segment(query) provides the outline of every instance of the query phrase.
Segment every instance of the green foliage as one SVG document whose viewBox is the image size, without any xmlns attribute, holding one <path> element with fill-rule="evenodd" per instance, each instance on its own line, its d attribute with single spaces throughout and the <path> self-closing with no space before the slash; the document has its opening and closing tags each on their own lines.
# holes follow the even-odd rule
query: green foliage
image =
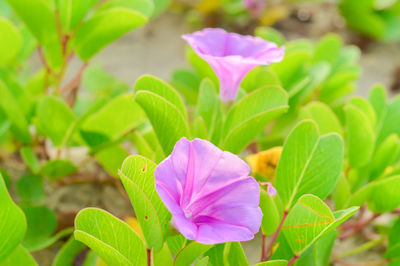
<svg viewBox="0 0 400 266">
<path fill-rule="evenodd" d="M 1 40 L 0 47 L 0 51 L 8 51 L 0 53 L 0 66 L 5 65 L 15 60 L 19 53 L 21 49 L 22 45 L 22 38 L 19 32 L 11 22 L 1 17 L 0 18 L 0 36 L 4 36 Z"/>
<path fill-rule="evenodd" d="M 288 108 L 287 103 L 287 95 L 284 90 L 278 87 L 265 87 L 256 90 L 245 96 L 236 104 L 231 109 L 228 114 L 224 125 L 223 136 L 225 136 L 222 145 L 224 149 L 234 153 L 238 153 L 244 149 L 266 126 L 269 122 L 279 116 Z"/>
<path fill-rule="evenodd" d="M 148 117 L 152 125 L 165 154 L 170 154 L 175 144 L 181 137 L 189 135 L 189 129 L 186 111 L 182 100 L 177 92 L 167 84 L 157 78 L 150 76 L 143 76 L 137 80 L 134 89 L 136 94 L 135 99 L 143 109 Z"/>
<path fill-rule="evenodd" d="M 44 176 L 54 180 L 64 177 L 71 174 L 75 173 L 77 170 L 76 166 L 71 162 L 68 160 L 55 159 L 57 160 L 50 160 L 45 163 L 41 168 L 39 173 Z"/>
<path fill-rule="evenodd" d="M 299 256 L 322 236 L 342 223 L 358 210 L 358 207 L 352 207 L 348 209 L 332 213 L 327 205 L 317 197 L 313 195 L 306 194 L 299 198 L 297 202 L 289 213 L 286 219 L 282 230 L 287 240 L 289 245 L 294 253 Z"/>
<path fill-rule="evenodd" d="M 319 134 L 316 124 L 310 121 L 304 121 L 295 128 L 288 137 L 284 145 L 282 154 L 277 168 L 276 177 L 276 187 L 286 209 L 290 209 L 301 195 L 311 193 L 323 199 L 328 196 L 335 186 L 339 177 L 343 161 L 343 144 L 339 135 L 333 133 L 321 136 Z"/>
<path fill-rule="evenodd" d="M 81 211 L 77 216 L 75 222 L 75 230 L 74 235 L 76 240 L 81 241 L 92 249 L 109 265 L 146 265 L 146 250 L 139 236 L 125 223 L 108 213 L 102 210 L 93 208 L 88 208 Z"/>
<path fill-rule="evenodd" d="M 163 234 L 166 234 L 167 223 L 170 219 L 170 214 L 162 202 L 155 190 L 154 179 L 154 170 L 156 166 L 152 161 L 140 156 L 129 156 L 124 162 L 121 168 L 120 175 L 121 180 L 128 194 L 134 208 L 137 217 L 149 248 L 154 248 L 155 251 L 159 251 L 163 246 Z"/>
<path fill-rule="evenodd" d="M 0 176 L 0 263 L 5 259 L 9 261 L 14 261 L 14 258 L 9 259 L 6 257 L 13 255 L 17 256 L 13 251 L 20 253 L 24 253 L 23 249 L 22 250 L 14 251 L 22 248 L 18 248 L 19 244 L 23 238 L 26 230 L 26 219 L 23 212 L 13 201 L 8 192 L 5 184 L 1 175 Z"/>
<path fill-rule="evenodd" d="M 194 262 L 204 253 L 212 247 L 212 245 L 205 245 L 200 243 L 194 242 L 192 242 L 185 247 L 177 254 L 175 258 L 174 265 L 179 266 L 191 265 Z"/>
</svg>

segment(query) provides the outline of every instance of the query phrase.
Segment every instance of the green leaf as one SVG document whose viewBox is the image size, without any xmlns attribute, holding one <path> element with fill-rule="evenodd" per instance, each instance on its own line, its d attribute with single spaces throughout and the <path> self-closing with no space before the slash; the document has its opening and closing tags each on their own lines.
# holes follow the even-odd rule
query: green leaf
<svg viewBox="0 0 400 266">
<path fill-rule="evenodd" d="M 85 249 L 85 245 L 82 243 L 78 241 L 72 236 L 62 247 L 54 259 L 52 266 L 70 266 L 74 265 L 75 260 L 78 255 Z"/>
<path fill-rule="evenodd" d="M 37 108 L 37 116 L 39 120 L 40 126 L 46 136 L 50 138 L 54 145 L 58 147 L 62 145 L 65 137 L 68 135 L 68 131 L 72 128 L 74 123 L 76 120 L 75 116 L 72 111 L 64 102 L 59 99 L 55 97 L 47 96 L 40 101 Z"/>
<path fill-rule="evenodd" d="M 124 94 L 115 98 L 110 101 L 100 109 L 85 120 L 81 127 L 85 132 L 95 132 L 106 136 L 110 139 L 115 139 L 125 134 L 140 124 L 145 119 L 145 115 L 139 105 L 133 101 L 132 95 L 128 94 Z"/>
<path fill-rule="evenodd" d="M 195 265 L 198 266 L 206 266 L 208 265 L 209 257 L 204 257 L 199 260 L 198 261 Z"/>
<path fill-rule="evenodd" d="M 118 175 L 118 170 L 121 165 L 126 157 L 129 155 L 127 151 L 122 147 L 119 145 L 112 145 L 112 146 L 102 149 L 94 154 L 97 160 L 104 169 L 111 175 L 117 177 Z"/>
<path fill-rule="evenodd" d="M 26 216 L 28 228 L 25 236 L 21 244 L 27 249 L 31 251 L 38 250 L 44 247 L 43 243 L 47 242 L 48 238 L 53 234 L 57 226 L 57 216 L 52 210 L 45 206 L 24 206 L 22 208 Z"/>
<path fill-rule="evenodd" d="M 395 161 L 398 156 L 400 152 L 400 139 L 398 135 L 392 134 L 387 137 L 381 144 L 377 149 L 375 153 L 372 158 L 370 166 L 370 180 L 372 180 L 379 177 L 387 168 L 389 166 Z"/>
<path fill-rule="evenodd" d="M 308 248 L 312 245 L 326 233 L 340 225 L 358 210 L 358 207 L 352 207 L 348 209 L 332 213 L 329 208 L 324 202 L 314 195 L 306 194 L 299 198 L 297 202 L 289 213 L 282 228 L 282 231 L 286 238 L 293 252 L 299 256 Z"/>
<path fill-rule="evenodd" d="M 43 52 L 48 62 L 52 68 L 59 68 L 62 62 L 61 44 L 59 40 L 58 32 L 56 22 L 56 16 L 51 1 L 43 0 L 37 0 L 33 1 L 29 0 L 7 0 L 14 10 L 39 42 L 43 45 Z"/>
<path fill-rule="evenodd" d="M 40 164 L 38 159 L 36 155 L 34 150 L 30 147 L 22 147 L 20 151 L 22 159 L 23 159 L 25 163 L 33 173 L 37 173 L 38 172 L 40 168 Z"/>
<path fill-rule="evenodd" d="M 304 194 L 311 193 L 323 199 L 328 196 L 335 186 L 340 174 L 343 162 L 343 143 L 341 137 L 334 133 L 320 136 L 314 122 L 305 120 L 297 125 L 287 138 L 284 145 L 282 154 L 277 167 L 276 178 L 276 187 L 284 205 L 286 210 L 290 209 L 300 196 Z"/>
<path fill-rule="evenodd" d="M 152 16 L 153 18 L 156 17 L 162 13 L 168 6 L 171 2 L 171 0 L 152 0 L 154 4 L 154 8 Z"/>
<path fill-rule="evenodd" d="M 112 0 L 104 3 L 96 10 L 97 14 L 99 12 L 103 12 L 109 10 L 113 8 L 125 8 L 131 10 L 136 11 L 140 13 L 146 17 L 150 17 L 153 11 L 154 6 L 151 0 Z"/>
<path fill-rule="evenodd" d="M 20 245 L 19 244 L 10 255 L 3 260 L 0 261 L 1 265 L 4 266 L 14 266 L 18 265 L 31 266 L 36 266 L 38 265 L 34 259 L 31 255 L 25 248 Z"/>
<path fill-rule="evenodd" d="M 224 125 L 223 135 L 225 138 L 222 145 L 224 149 L 232 152 L 233 153 L 238 153 L 244 149 L 256 136 L 262 132 L 270 121 L 276 118 L 288 109 L 287 103 L 288 97 L 286 92 L 282 89 L 278 87 L 265 87 L 256 90 L 243 97 L 229 112 Z"/>
<path fill-rule="evenodd" d="M 197 101 L 200 84 L 201 80 L 199 76 L 191 70 L 187 69 L 176 69 L 172 74 L 171 81 L 171 85 L 175 87 L 184 97 L 188 104 L 190 104 L 194 105 Z"/>
<path fill-rule="evenodd" d="M 159 80 L 150 76 L 145 76 L 136 81 L 135 88 L 136 97 L 135 99 L 144 110 L 150 121 L 165 154 L 170 154 L 176 142 L 181 138 L 189 135 L 189 128 L 187 120 L 187 115 L 180 97 L 173 88 Z"/>
<path fill-rule="evenodd" d="M 241 245 L 240 242 L 229 242 L 225 245 L 224 256 L 226 261 L 225 265 L 239 265 L 244 266 L 249 265 L 249 263 Z"/>
<path fill-rule="evenodd" d="M 257 27 L 255 30 L 255 36 L 257 36 L 262 38 L 265 40 L 276 43 L 279 46 L 284 44 L 285 42 L 285 37 L 277 30 L 271 27 Z"/>
<path fill-rule="evenodd" d="M 7 116 L 11 123 L 11 129 L 17 139 L 21 142 L 25 144 L 30 144 L 31 138 L 29 130 L 28 123 L 18 103 L 15 98 L 11 93 L 9 89 L 6 87 L 4 83 L 0 81 L 0 106 L 4 112 Z"/>
<path fill-rule="evenodd" d="M 185 266 L 190 265 L 194 262 L 204 253 L 208 250 L 214 246 L 212 245 L 207 245 L 195 242 L 192 242 L 186 246 L 179 252 L 175 258 L 174 265 L 177 266 Z"/>
<path fill-rule="evenodd" d="M 1 175 L 0 176 L 0 261 L 1 261 L 12 253 L 17 247 L 23 238 L 26 230 L 26 220 L 25 216 L 23 212 L 13 201 L 8 192 L 5 184 Z"/>
<path fill-rule="evenodd" d="M 111 9 L 98 13 L 79 27 L 73 39 L 73 44 L 76 52 L 82 60 L 86 61 L 93 57 L 97 53 L 108 44 L 114 41 L 126 33 L 145 24 L 148 20 L 146 16 L 135 10 L 124 8 L 111 8 Z"/>
<path fill-rule="evenodd" d="M 275 73 L 270 68 L 262 66 L 260 66 L 251 70 L 245 77 L 241 83 L 241 88 L 243 88 L 246 92 L 250 92 L 265 86 L 280 86 L 280 83 L 279 79 Z"/>
<path fill-rule="evenodd" d="M 42 177 L 35 175 L 30 174 L 26 174 L 18 180 L 17 187 L 18 194 L 19 194 L 22 200 L 22 201 L 27 202 L 33 203 L 44 199 L 45 197 L 44 189 L 43 185 L 43 181 Z"/>
<path fill-rule="evenodd" d="M 182 248 L 186 245 L 187 240 L 183 235 L 179 234 L 175 235 L 173 235 L 168 237 L 166 241 L 169 248 L 174 255 L 178 254 Z"/>
<path fill-rule="evenodd" d="M 154 248 L 155 251 L 159 251 L 163 246 L 164 241 L 163 236 L 166 231 L 168 222 L 171 217 L 171 215 L 162 202 L 155 189 L 154 171 L 156 166 L 153 162 L 142 156 L 133 155 L 127 158 L 124 162 L 121 168 L 120 175 L 121 180 L 126 190 L 131 201 L 146 241 L 149 248 Z"/>
<path fill-rule="evenodd" d="M 206 252 L 205 251 L 204 256 L 207 256 L 209 259 L 209 265 L 212 266 L 225 265 L 224 258 L 225 247 L 226 243 L 220 243 L 222 244 L 217 244 L 215 245 Z"/>
<path fill-rule="evenodd" d="M 330 108 L 329 106 L 321 102 L 312 102 L 303 107 L 300 116 L 304 119 L 312 119 L 317 123 L 319 130 L 321 134 L 333 133 L 337 133 L 343 137 L 343 130 L 339 120 L 335 114 Z"/>
<path fill-rule="evenodd" d="M 187 61 L 188 61 L 202 79 L 204 78 L 208 78 L 213 82 L 215 86 L 218 86 L 219 82 L 217 77 L 215 73 L 208 63 L 197 55 L 189 45 L 188 46 L 187 44 L 185 53 Z"/>
<path fill-rule="evenodd" d="M 263 262 L 253 265 L 256 266 L 286 266 L 288 262 L 289 261 L 283 260 L 273 260 L 269 261 Z"/>
<path fill-rule="evenodd" d="M 378 86 L 375 86 L 370 90 L 368 99 L 375 112 L 376 115 L 379 121 L 386 107 L 386 91 L 382 86 L 376 85 Z"/>
<path fill-rule="evenodd" d="M 281 220 L 281 212 L 278 207 L 275 201 L 278 198 L 268 195 L 268 193 L 263 189 L 261 189 L 260 198 L 260 207 L 263 214 L 261 226 L 262 230 L 265 235 L 271 235 L 274 233 L 278 226 Z"/>
<path fill-rule="evenodd" d="M 382 120 L 377 132 L 377 145 L 378 145 L 385 139 L 390 135 L 394 133 L 400 135 L 400 123 L 395 123 L 392 121 L 400 121 L 400 96 L 398 96 L 394 98 L 392 102 L 387 105 L 386 111 L 382 118 Z"/>
<path fill-rule="evenodd" d="M 370 159 L 374 150 L 375 140 L 374 130 L 373 129 L 371 123 L 365 113 L 357 107 L 351 104 L 347 104 L 344 109 L 346 117 L 346 130 L 348 149 L 348 154 L 350 166 L 354 168 L 358 168 L 364 166 Z"/>
<path fill-rule="evenodd" d="M 62 26 L 65 31 L 69 32 L 76 28 L 83 19 L 88 12 L 99 0 L 89 0 L 85 1 L 77 0 L 59 0 L 58 2 L 59 9 L 59 13 L 60 21 Z"/>
<path fill-rule="evenodd" d="M 360 206 L 367 202 L 370 210 L 376 213 L 390 212 L 400 206 L 400 198 L 397 196 L 400 189 L 400 176 L 393 176 L 380 180 L 371 182 L 364 186 L 353 194 L 353 197 L 349 201 L 348 205 L 358 205 Z"/>
<path fill-rule="evenodd" d="M 187 120 L 187 115 L 185 106 L 181 97 L 177 91 L 171 86 L 167 83 L 156 77 L 149 75 L 144 75 L 139 77 L 135 83 L 134 88 L 135 94 L 141 91 L 152 92 L 163 98 L 171 104 L 175 106 L 181 113 L 183 117 Z"/>
<path fill-rule="evenodd" d="M 158 252 L 154 252 L 153 258 L 154 262 L 154 265 L 173 266 L 173 260 L 172 255 L 167 245 L 168 244 L 164 244 L 163 248 L 159 251 Z"/>
<path fill-rule="evenodd" d="M 57 160 L 51 160 L 46 162 L 42 167 L 39 172 L 42 175 L 50 179 L 55 180 L 72 174 L 76 172 L 77 170 L 76 166 L 70 161 L 68 160 L 55 159 Z"/>
<path fill-rule="evenodd" d="M 338 181 L 335 189 L 332 196 L 334 201 L 335 205 L 334 205 L 336 209 L 341 209 L 345 207 L 348 200 L 351 196 L 351 187 L 347 178 L 343 175 L 341 175 Z"/>
<path fill-rule="evenodd" d="M 352 98 L 351 98 L 348 103 L 353 105 L 363 112 L 368 118 L 373 128 L 375 128 L 377 118 L 374 110 L 371 104 L 365 99 L 359 96 L 357 96 Z"/>
<path fill-rule="evenodd" d="M 79 212 L 75 220 L 75 239 L 84 243 L 93 250 L 109 265 L 123 265 L 142 266 L 146 265 L 146 251 L 141 239 L 133 230 L 131 227 L 117 218 L 103 210 L 94 208 L 86 208 Z"/>
<path fill-rule="evenodd" d="M 215 88 L 213 83 L 208 79 L 204 79 L 200 85 L 198 100 L 196 111 L 196 117 L 201 117 L 205 124 L 209 138 L 213 143 L 218 143 L 220 139 L 222 132 L 223 116 L 221 102 Z"/>
<path fill-rule="evenodd" d="M 391 229 L 389 235 L 389 240 L 387 252 L 385 253 L 385 257 L 388 258 L 392 258 L 399 257 L 400 249 L 400 219 L 397 219 Z"/>
<path fill-rule="evenodd" d="M 327 34 L 319 41 L 315 48 L 314 56 L 313 61 L 315 62 L 319 62 L 324 61 L 329 63 L 332 64 L 338 59 L 339 53 L 342 46 L 342 40 L 339 35 L 333 34 Z"/>
<path fill-rule="evenodd" d="M 21 35 L 14 25 L 11 22 L 4 18 L 0 17 L 0 36 L 2 36 L 0 43 L 0 65 L 5 65 L 17 58 L 17 56 L 21 49 L 22 45 L 22 39 Z"/>
</svg>

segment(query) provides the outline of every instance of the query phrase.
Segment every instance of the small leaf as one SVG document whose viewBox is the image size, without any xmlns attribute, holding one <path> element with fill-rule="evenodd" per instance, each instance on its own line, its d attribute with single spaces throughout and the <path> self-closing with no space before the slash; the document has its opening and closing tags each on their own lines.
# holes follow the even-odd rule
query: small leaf
<svg viewBox="0 0 400 266">
<path fill-rule="evenodd" d="M 241 245 L 240 242 L 228 242 L 225 246 L 224 255 L 226 262 L 227 265 L 239 265 L 244 266 L 249 265 L 249 263 Z"/>
<path fill-rule="evenodd" d="M 392 134 L 385 139 L 377 149 L 371 160 L 370 169 L 370 180 L 372 180 L 379 177 L 387 168 L 389 166 L 395 161 L 398 156 L 400 152 L 400 139 L 398 135 Z"/>
<path fill-rule="evenodd" d="M 317 124 L 320 132 L 320 134 L 334 133 L 338 133 L 339 135 L 343 136 L 343 130 L 339 120 L 335 114 L 330 108 L 329 106 L 321 102 L 312 102 L 303 107 L 300 116 L 305 119 L 310 119 L 314 120 Z"/>
<path fill-rule="evenodd" d="M 125 223 L 108 213 L 102 210 L 94 208 L 87 208 L 79 212 L 75 220 L 75 239 L 84 243 L 97 253 L 108 265 L 123 265 L 142 266 L 146 265 L 146 250 L 139 236 Z"/>
<path fill-rule="evenodd" d="M 165 154 L 170 154 L 176 142 L 181 138 L 189 135 L 189 129 L 186 112 L 184 111 L 184 107 L 180 107 L 181 100 L 174 90 L 160 81 L 154 78 L 145 76 L 138 80 L 135 86 L 136 99 L 135 99 L 144 110 L 151 123 L 159 141 L 164 150 Z"/>
<path fill-rule="evenodd" d="M 346 123 L 346 129 L 348 149 L 348 154 L 350 166 L 354 168 L 358 168 L 364 166 L 370 159 L 372 155 L 374 149 L 375 141 L 375 137 L 372 125 L 365 113 L 358 108 L 352 104 L 345 105 Z"/>
<path fill-rule="evenodd" d="M 44 189 L 43 184 L 43 178 L 39 176 L 30 174 L 26 174 L 18 180 L 17 186 L 17 190 L 19 195 L 24 202 L 26 202 L 33 203 L 44 199 L 45 197 Z"/>
<path fill-rule="evenodd" d="M 22 147 L 20 151 L 22 159 L 23 159 L 25 163 L 30 169 L 33 173 L 37 173 L 38 172 L 40 168 L 40 164 L 35 152 L 32 148 L 28 147 Z"/>
<path fill-rule="evenodd" d="M 173 266 L 173 259 L 170 251 L 166 243 L 163 247 L 160 251 L 154 253 L 153 260 L 154 258 L 154 265 Z"/>
<path fill-rule="evenodd" d="M 19 244 L 10 255 L 3 260 L 0 261 L 1 265 L 4 266 L 14 266 L 18 265 L 31 266 L 36 266 L 38 265 L 34 259 L 31 255 L 25 248 L 20 245 Z"/>
<path fill-rule="evenodd" d="M 194 262 L 204 253 L 212 247 L 212 245 L 207 245 L 195 242 L 192 242 L 186 246 L 179 252 L 175 258 L 174 265 L 177 266 L 185 266 L 190 265 Z"/>
<path fill-rule="evenodd" d="M 400 189 L 400 176 L 394 176 L 383 179 L 371 182 L 364 186 L 353 194 L 353 197 L 349 201 L 348 205 L 357 205 L 361 206 L 366 202 L 371 210 L 376 213 L 390 212 L 400 206 L 400 197 L 397 196 Z"/>
<path fill-rule="evenodd" d="M 222 132 L 223 119 L 223 115 L 221 107 L 221 102 L 213 84 L 209 79 L 205 79 L 201 82 L 199 90 L 198 101 L 196 111 L 196 117 L 201 117 L 204 121 L 208 134 L 210 140 L 214 143 L 218 143 L 220 139 Z"/>
<path fill-rule="evenodd" d="M 52 266 L 65 266 L 70 265 L 72 266 L 77 256 L 85 249 L 85 245 L 82 243 L 74 239 L 73 235 L 62 247 L 57 254 L 53 262 Z"/>
<path fill-rule="evenodd" d="M 60 21 L 65 31 L 69 32 L 76 28 L 83 19 L 88 12 L 99 0 L 90 0 L 86 1 L 74 0 L 58 0 Z"/>
<path fill-rule="evenodd" d="M 47 242 L 47 239 L 51 237 L 55 230 L 57 225 L 57 216 L 52 210 L 45 206 L 24 206 L 22 208 L 26 216 L 27 220 L 28 229 L 24 238 L 22 244 L 25 248 L 31 251 L 38 250 L 44 247 L 43 243 Z"/>
<path fill-rule="evenodd" d="M 0 81 L 0 106 L 4 111 L 8 118 L 11 123 L 11 129 L 17 139 L 21 142 L 25 144 L 30 144 L 31 138 L 29 130 L 28 123 L 18 103 L 15 98 L 11 93 L 9 89 L 6 87 L 4 83 Z"/>
<path fill-rule="evenodd" d="M 0 261 L 1 261 L 11 254 L 17 247 L 23 238 L 27 227 L 26 223 L 26 219 L 24 214 L 22 210 L 14 203 L 8 192 L 5 184 L 1 175 L 0 176 Z"/>
<path fill-rule="evenodd" d="M 187 240 L 183 235 L 179 234 L 176 235 L 170 236 L 169 236 L 166 241 L 169 248 L 174 255 L 178 254 L 182 248 L 186 245 Z"/>
<path fill-rule="evenodd" d="M 276 198 L 269 195 L 268 194 L 264 189 L 261 189 L 260 198 L 260 207 L 262 211 L 263 215 L 262 220 L 261 227 L 265 235 L 271 235 L 274 233 L 278 226 L 281 220 L 281 212 L 278 207 L 275 201 L 277 199 Z"/>
<path fill-rule="evenodd" d="M 50 138 L 54 145 L 58 147 L 63 144 L 64 139 L 76 120 L 75 116 L 72 111 L 65 103 L 58 99 L 54 97 L 47 96 L 40 101 L 37 108 L 37 115 L 41 128 L 46 136 Z"/>
<path fill-rule="evenodd" d="M 281 198 L 286 210 L 288 210 L 297 200 L 303 194 L 311 193 L 323 199 L 328 196 L 335 186 L 341 172 L 343 161 L 343 143 L 339 135 L 333 133 L 321 136 L 319 136 L 317 128 L 314 122 L 305 120 L 297 125 L 287 138 L 277 167 L 276 178 L 276 188 Z"/>
<path fill-rule="evenodd" d="M 397 219 L 391 229 L 389 234 L 389 238 L 388 249 L 384 256 L 387 258 L 394 258 L 398 257 L 400 250 L 400 219 Z"/>
<path fill-rule="evenodd" d="M 76 166 L 70 161 L 68 160 L 63 160 L 57 159 L 55 160 L 51 160 L 46 162 L 42 167 L 39 172 L 42 175 L 51 179 L 55 180 L 72 174 L 76 172 L 77 170 Z"/>
<path fill-rule="evenodd" d="M 118 175 L 118 170 L 121 165 L 127 156 L 129 155 L 127 151 L 120 145 L 112 145 L 112 146 L 105 148 L 102 149 L 94 154 L 97 160 L 104 169 L 111 175 L 117 177 Z"/>
<path fill-rule="evenodd" d="M 0 65 L 5 65 L 9 63 L 13 60 L 17 58 L 17 56 L 21 49 L 22 45 L 22 38 L 19 32 L 12 23 L 4 18 L 0 17 L 0 36 L 2 36 L 0 43 Z"/>
<path fill-rule="evenodd" d="M 379 121 L 386 107 L 386 90 L 381 86 L 378 85 L 373 87 L 370 91 L 368 99 L 375 112 L 376 115 Z"/>
<path fill-rule="evenodd" d="M 242 98 L 229 112 L 224 125 L 223 135 L 225 138 L 222 145 L 224 149 L 232 152 L 233 153 L 238 153 L 244 149 L 256 136 L 264 130 L 267 124 L 271 121 L 276 118 L 288 109 L 287 103 L 288 97 L 284 90 L 278 87 L 265 87 L 254 91 Z"/>
<path fill-rule="evenodd" d="M 384 141 L 388 136 L 394 133 L 400 135 L 400 123 L 395 123 L 392 121 L 400 121 L 400 96 L 396 96 L 388 105 L 385 113 L 382 117 L 382 119 L 380 127 L 377 133 L 377 138 L 376 142 L 377 144 L 378 145 Z"/>
<path fill-rule="evenodd" d="M 129 196 L 148 246 L 158 252 L 163 247 L 163 234 L 165 234 L 167 225 L 171 216 L 159 197 L 155 189 L 154 178 L 154 170 L 156 166 L 153 162 L 141 156 L 134 155 L 127 158 L 124 162 L 121 168 L 120 175 L 121 180 Z"/>
<path fill-rule="evenodd" d="M 82 24 L 78 29 L 73 39 L 73 44 L 76 52 L 82 60 L 87 61 L 102 49 L 102 48 L 131 30 L 143 25 L 148 21 L 147 17 L 137 11 L 126 8 L 112 8 L 105 11 L 99 12 L 90 19 Z"/>
<path fill-rule="evenodd" d="M 358 207 L 354 207 L 334 213 L 331 212 L 329 208 L 324 202 L 314 195 L 306 194 L 299 198 L 297 202 L 289 213 L 283 225 L 282 230 L 293 252 L 299 256 L 308 248 L 312 245 L 326 233 L 340 225 L 342 223 L 358 210 Z"/>
<path fill-rule="evenodd" d="M 327 34 L 319 41 L 315 48 L 314 56 L 313 61 L 316 62 L 324 61 L 329 63 L 332 64 L 336 61 L 339 55 L 340 50 L 342 46 L 342 40 L 339 35 L 333 34 Z"/>
</svg>

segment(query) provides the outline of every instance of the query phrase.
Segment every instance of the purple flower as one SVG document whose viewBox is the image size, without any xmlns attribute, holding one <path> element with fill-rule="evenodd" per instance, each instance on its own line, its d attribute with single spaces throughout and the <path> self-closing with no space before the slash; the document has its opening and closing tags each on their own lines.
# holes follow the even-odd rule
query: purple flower
<svg viewBox="0 0 400 266">
<path fill-rule="evenodd" d="M 200 243 L 209 244 L 223 243 L 230 241 L 246 241 L 252 239 L 259 230 L 262 217 L 262 213 L 259 207 L 260 188 L 255 179 L 249 176 L 250 169 L 247 164 L 234 154 L 221 150 L 208 141 L 197 139 L 190 141 L 183 138 L 177 142 L 171 155 L 159 164 L 155 170 L 155 182 L 157 191 L 162 200 L 173 216 L 173 224 L 187 239 L 194 240 Z"/>
<path fill-rule="evenodd" d="M 275 187 L 273 186 L 271 182 L 260 182 L 260 185 L 265 186 L 267 186 L 267 194 L 272 197 L 275 197 L 277 193 L 277 191 Z"/>
<path fill-rule="evenodd" d="M 250 11 L 251 15 L 255 18 L 257 18 L 261 16 L 266 6 L 266 0 L 243 0 L 245 7 Z"/>
<path fill-rule="evenodd" d="M 259 65 L 267 65 L 274 62 L 278 62 L 282 60 L 284 53 L 284 47 L 277 48 L 276 43 L 268 42 L 258 37 L 248 36 L 244 36 L 234 33 L 228 33 L 222 29 L 214 28 L 208 28 L 191 34 L 183 35 L 183 39 L 187 41 L 197 54 L 203 59 L 208 62 L 215 72 L 219 79 L 220 85 L 220 96 L 223 101 L 231 101 L 236 99 L 241 81 L 249 71 Z"/>
</svg>

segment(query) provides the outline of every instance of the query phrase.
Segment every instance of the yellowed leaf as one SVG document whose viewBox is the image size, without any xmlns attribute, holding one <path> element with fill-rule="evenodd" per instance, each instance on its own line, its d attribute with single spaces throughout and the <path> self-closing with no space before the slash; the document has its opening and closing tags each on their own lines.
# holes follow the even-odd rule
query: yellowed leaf
<svg viewBox="0 0 400 266">
<path fill-rule="evenodd" d="M 280 146 L 278 147 L 274 147 L 265 151 L 260 152 L 255 154 L 253 154 L 247 157 L 246 160 L 250 165 L 252 169 L 252 172 L 261 175 L 269 180 L 274 181 L 275 177 L 276 168 L 280 158 L 282 151 L 282 147 Z"/>
<path fill-rule="evenodd" d="M 125 221 L 138 235 L 144 242 L 145 240 L 144 236 L 140 227 L 140 225 L 138 221 L 135 217 L 129 217 L 125 219 Z"/>
</svg>

